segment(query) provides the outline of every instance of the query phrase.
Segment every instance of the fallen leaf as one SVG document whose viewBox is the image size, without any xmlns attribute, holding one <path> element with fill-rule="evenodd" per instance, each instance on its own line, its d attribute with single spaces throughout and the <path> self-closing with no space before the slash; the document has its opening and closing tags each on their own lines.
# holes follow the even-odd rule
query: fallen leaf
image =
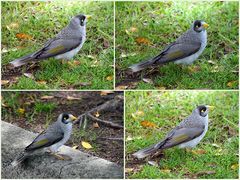
<svg viewBox="0 0 240 180">
<path fill-rule="evenodd" d="M 131 32 L 137 32 L 139 30 L 135 27 L 132 27 L 128 30 Z"/>
<path fill-rule="evenodd" d="M 47 82 L 43 80 L 39 80 L 41 81 L 37 81 L 38 84 L 45 85 L 47 84 Z"/>
<path fill-rule="evenodd" d="M 80 100 L 81 98 L 71 96 L 67 95 L 66 99 L 71 100 Z"/>
<path fill-rule="evenodd" d="M 100 115 L 98 111 L 94 114 L 96 116 L 94 117 L 99 117 Z"/>
<path fill-rule="evenodd" d="M 81 143 L 84 148 L 87 149 L 91 149 L 92 148 L 91 144 L 87 143 L 89 142 L 82 141 Z"/>
<path fill-rule="evenodd" d="M 216 63 L 214 61 L 210 60 L 208 60 L 208 63 L 214 65 Z"/>
<path fill-rule="evenodd" d="M 128 173 L 132 172 L 134 169 L 132 168 L 125 168 L 125 172 Z"/>
<path fill-rule="evenodd" d="M 99 126 L 97 122 L 94 122 L 93 125 L 94 128 L 99 128 Z"/>
<path fill-rule="evenodd" d="M 151 41 L 146 38 L 142 37 L 139 37 L 134 40 L 139 44 L 150 45 L 153 43 L 149 42 Z"/>
<path fill-rule="evenodd" d="M 111 81 L 113 80 L 113 76 L 107 76 L 106 80 Z"/>
<path fill-rule="evenodd" d="M 201 149 L 197 150 L 193 150 L 191 151 L 192 153 L 197 155 L 201 154 L 205 154 L 207 152 L 205 150 Z"/>
<path fill-rule="evenodd" d="M 142 120 L 140 124 L 144 127 L 149 127 L 154 128 L 158 126 L 154 123 L 146 120 L 143 121 Z"/>
<path fill-rule="evenodd" d="M 101 96 L 105 96 L 109 94 L 113 94 L 115 92 L 113 91 L 101 91 L 100 94 Z"/>
<path fill-rule="evenodd" d="M 17 112 L 21 115 L 23 115 L 25 113 L 25 109 L 21 108 L 18 108 Z"/>
<path fill-rule="evenodd" d="M 148 78 L 143 78 L 142 80 L 146 83 L 153 84 L 153 83 L 152 79 Z"/>
<path fill-rule="evenodd" d="M 108 41 L 105 39 L 104 39 L 103 43 L 103 47 L 106 48 L 108 48 L 110 46 Z"/>
<path fill-rule="evenodd" d="M 80 61 L 74 60 L 73 63 L 75 65 L 80 65 L 81 64 Z"/>
<path fill-rule="evenodd" d="M 231 88 L 232 87 L 237 84 L 238 81 L 229 81 L 227 84 L 227 86 Z"/>
<path fill-rule="evenodd" d="M 120 85 L 121 86 L 117 86 L 116 89 L 117 90 L 124 90 L 128 88 L 128 86 Z"/>
<path fill-rule="evenodd" d="M 73 149 L 78 149 L 78 147 L 80 146 L 76 145 L 71 148 Z"/>
<path fill-rule="evenodd" d="M 161 169 L 160 171 L 164 173 L 170 173 L 172 171 L 169 169 Z"/>
<path fill-rule="evenodd" d="M 130 57 L 135 56 L 138 54 L 136 53 L 132 53 L 126 54 L 122 53 L 120 56 L 120 58 L 124 58 L 132 56 Z"/>
<path fill-rule="evenodd" d="M 144 112 L 142 111 L 137 111 L 135 114 L 139 116 L 144 116 Z"/>
<path fill-rule="evenodd" d="M 24 33 L 17 33 L 16 36 L 18 39 L 25 39 L 29 40 L 33 39 L 31 36 Z"/>
<path fill-rule="evenodd" d="M 148 161 L 148 164 L 153 166 L 158 167 L 158 163 L 154 161 Z"/>
<path fill-rule="evenodd" d="M 218 148 L 221 147 L 217 144 L 214 143 L 212 144 L 211 145 Z"/>
<path fill-rule="evenodd" d="M 29 73 L 24 73 L 24 77 L 25 76 L 31 79 L 35 79 L 34 78 L 33 74 Z"/>
<path fill-rule="evenodd" d="M 215 174 L 217 172 L 213 171 L 201 171 L 196 174 L 198 176 L 206 175 Z"/>
<path fill-rule="evenodd" d="M 53 99 L 54 97 L 55 96 L 51 96 L 45 95 L 46 96 L 42 96 L 41 99 Z"/>
<path fill-rule="evenodd" d="M 6 25 L 6 28 L 10 31 L 14 29 L 18 29 L 19 28 L 19 24 L 14 22 L 8 25 Z"/>
<path fill-rule="evenodd" d="M 239 164 L 235 163 L 237 164 L 233 164 L 231 167 L 232 170 L 237 170 L 239 166 Z"/>
<path fill-rule="evenodd" d="M 9 83 L 11 81 L 7 80 L 1 80 L 1 85 L 5 85 Z"/>
</svg>

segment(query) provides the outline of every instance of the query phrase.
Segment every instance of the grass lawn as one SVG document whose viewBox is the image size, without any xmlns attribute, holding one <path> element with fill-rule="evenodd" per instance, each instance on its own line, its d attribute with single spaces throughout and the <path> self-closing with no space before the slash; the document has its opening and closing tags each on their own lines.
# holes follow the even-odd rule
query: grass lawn
<svg viewBox="0 0 240 180">
<path fill-rule="evenodd" d="M 184 66 L 171 63 L 167 64 L 156 69 L 157 73 L 153 73 L 149 75 L 149 70 L 144 71 L 139 75 L 140 79 L 144 77 L 150 78 L 154 83 L 147 83 L 140 81 L 135 88 L 140 89 L 238 89 L 238 61 L 239 57 L 238 52 L 239 36 L 238 32 L 239 18 L 239 2 L 226 2 L 221 2 L 116 2 L 116 71 L 118 76 L 116 82 L 119 83 L 127 78 L 120 73 L 131 65 L 150 58 L 160 53 L 166 45 L 172 42 L 190 28 L 193 21 L 197 19 L 203 20 L 211 26 L 207 29 L 208 37 L 208 44 L 202 55 L 190 66 Z"/>
<path fill-rule="evenodd" d="M 6 65 L 11 61 L 41 48 L 48 39 L 53 37 L 62 29 L 68 25 L 70 19 L 74 16 L 82 13 L 93 16 L 87 23 L 87 39 L 81 50 L 71 61 L 74 65 L 63 64 L 59 61 L 53 58 L 39 63 L 40 66 L 30 72 L 34 75 L 34 80 L 23 75 L 30 65 L 20 68 L 20 73 L 12 73 L 10 76 L 7 70 L 2 70 L 2 79 L 10 82 L 5 84 L 4 88 L 19 89 L 100 89 L 113 89 L 113 83 L 113 25 L 114 21 L 113 12 L 113 2 L 69 2 L 65 1 L 63 2 L 2 2 L 2 65 Z"/>
<path fill-rule="evenodd" d="M 231 178 L 238 179 L 238 156 L 239 148 L 238 123 L 239 117 L 238 92 L 232 91 L 191 91 L 166 91 L 158 92 L 154 91 L 144 92 L 140 91 L 136 92 L 127 91 L 126 93 L 126 101 L 125 105 L 126 113 L 125 117 L 126 135 L 126 169 L 128 178 L 207 178 L 220 178 L 224 179 Z M 215 106 L 213 110 L 209 112 L 209 129 L 206 135 L 197 147 L 191 151 L 186 151 L 183 149 L 173 148 L 165 150 L 161 156 L 154 159 L 158 166 L 151 166 L 147 160 L 141 161 L 135 160 L 132 156 L 133 153 L 141 149 L 158 142 L 173 128 L 190 114 L 195 107 L 201 104 L 205 104 Z M 147 121 L 153 127 L 140 125 L 143 120 Z"/>
</svg>

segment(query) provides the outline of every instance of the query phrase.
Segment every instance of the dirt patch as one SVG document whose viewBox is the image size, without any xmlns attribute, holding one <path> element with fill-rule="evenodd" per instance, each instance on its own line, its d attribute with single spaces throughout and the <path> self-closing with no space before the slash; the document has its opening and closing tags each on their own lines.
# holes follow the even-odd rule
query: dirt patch
<svg viewBox="0 0 240 180">
<path fill-rule="evenodd" d="M 50 124 L 55 121 L 59 114 L 63 112 L 67 112 L 72 114 L 78 116 L 108 101 L 113 99 L 117 96 L 123 96 L 123 92 L 111 92 L 107 93 L 95 92 L 66 92 L 62 91 L 60 92 L 2 92 L 3 103 L 2 108 L 2 120 L 16 125 L 30 131 L 37 133 L 41 132 Z M 97 127 L 96 122 L 88 117 L 87 119 L 85 128 L 81 127 L 77 124 L 74 125 L 73 132 L 71 138 L 66 145 L 87 153 L 115 162 L 122 166 L 123 164 L 123 129 L 118 129 L 109 127 L 99 122 Z M 110 121 L 123 126 L 123 102 L 120 106 L 112 111 L 110 110 L 104 111 L 99 114 L 99 118 L 105 121 Z M 36 111 L 36 105 L 36 104 L 52 104 L 55 106 L 49 111 Z M 86 149 L 81 145 L 81 141 L 86 141 L 92 145 L 93 149 Z M 19 113 L 20 109 L 24 109 L 24 113 Z"/>
</svg>

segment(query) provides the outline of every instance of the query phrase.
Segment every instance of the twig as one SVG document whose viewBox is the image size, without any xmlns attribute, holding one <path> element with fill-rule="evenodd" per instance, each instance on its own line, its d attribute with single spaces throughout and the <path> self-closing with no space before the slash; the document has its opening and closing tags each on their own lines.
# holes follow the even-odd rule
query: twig
<svg viewBox="0 0 240 180">
<path fill-rule="evenodd" d="M 123 129 L 123 126 L 117 124 L 112 122 L 102 120 L 96 117 L 95 117 L 89 113 L 88 112 L 87 116 L 98 122 L 103 123 L 107 126 L 109 126 L 113 128 L 119 129 Z"/>
</svg>

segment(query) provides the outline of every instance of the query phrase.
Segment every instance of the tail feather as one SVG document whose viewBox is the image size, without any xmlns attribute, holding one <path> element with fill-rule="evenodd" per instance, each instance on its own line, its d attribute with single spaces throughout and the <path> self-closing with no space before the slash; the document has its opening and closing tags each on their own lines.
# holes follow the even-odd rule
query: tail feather
<svg viewBox="0 0 240 180">
<path fill-rule="evenodd" d="M 22 152 L 21 154 L 17 156 L 11 164 L 13 167 L 17 166 L 19 164 L 24 161 L 27 157 L 27 153 L 26 152 Z"/>
<path fill-rule="evenodd" d="M 132 155 L 139 159 L 145 158 L 146 157 L 154 153 L 158 150 L 155 146 L 156 145 L 153 145 L 149 147 L 138 151 Z"/>
<path fill-rule="evenodd" d="M 22 57 L 10 62 L 11 65 L 13 65 L 13 67 L 18 67 L 23 65 L 33 60 L 35 58 L 31 55 L 33 54 L 28 55 L 23 57 Z"/>
<path fill-rule="evenodd" d="M 151 60 L 144 61 L 133 65 L 129 67 L 132 71 L 133 72 L 137 72 L 142 70 L 153 64 L 155 61 L 154 62 L 151 58 Z"/>
</svg>

